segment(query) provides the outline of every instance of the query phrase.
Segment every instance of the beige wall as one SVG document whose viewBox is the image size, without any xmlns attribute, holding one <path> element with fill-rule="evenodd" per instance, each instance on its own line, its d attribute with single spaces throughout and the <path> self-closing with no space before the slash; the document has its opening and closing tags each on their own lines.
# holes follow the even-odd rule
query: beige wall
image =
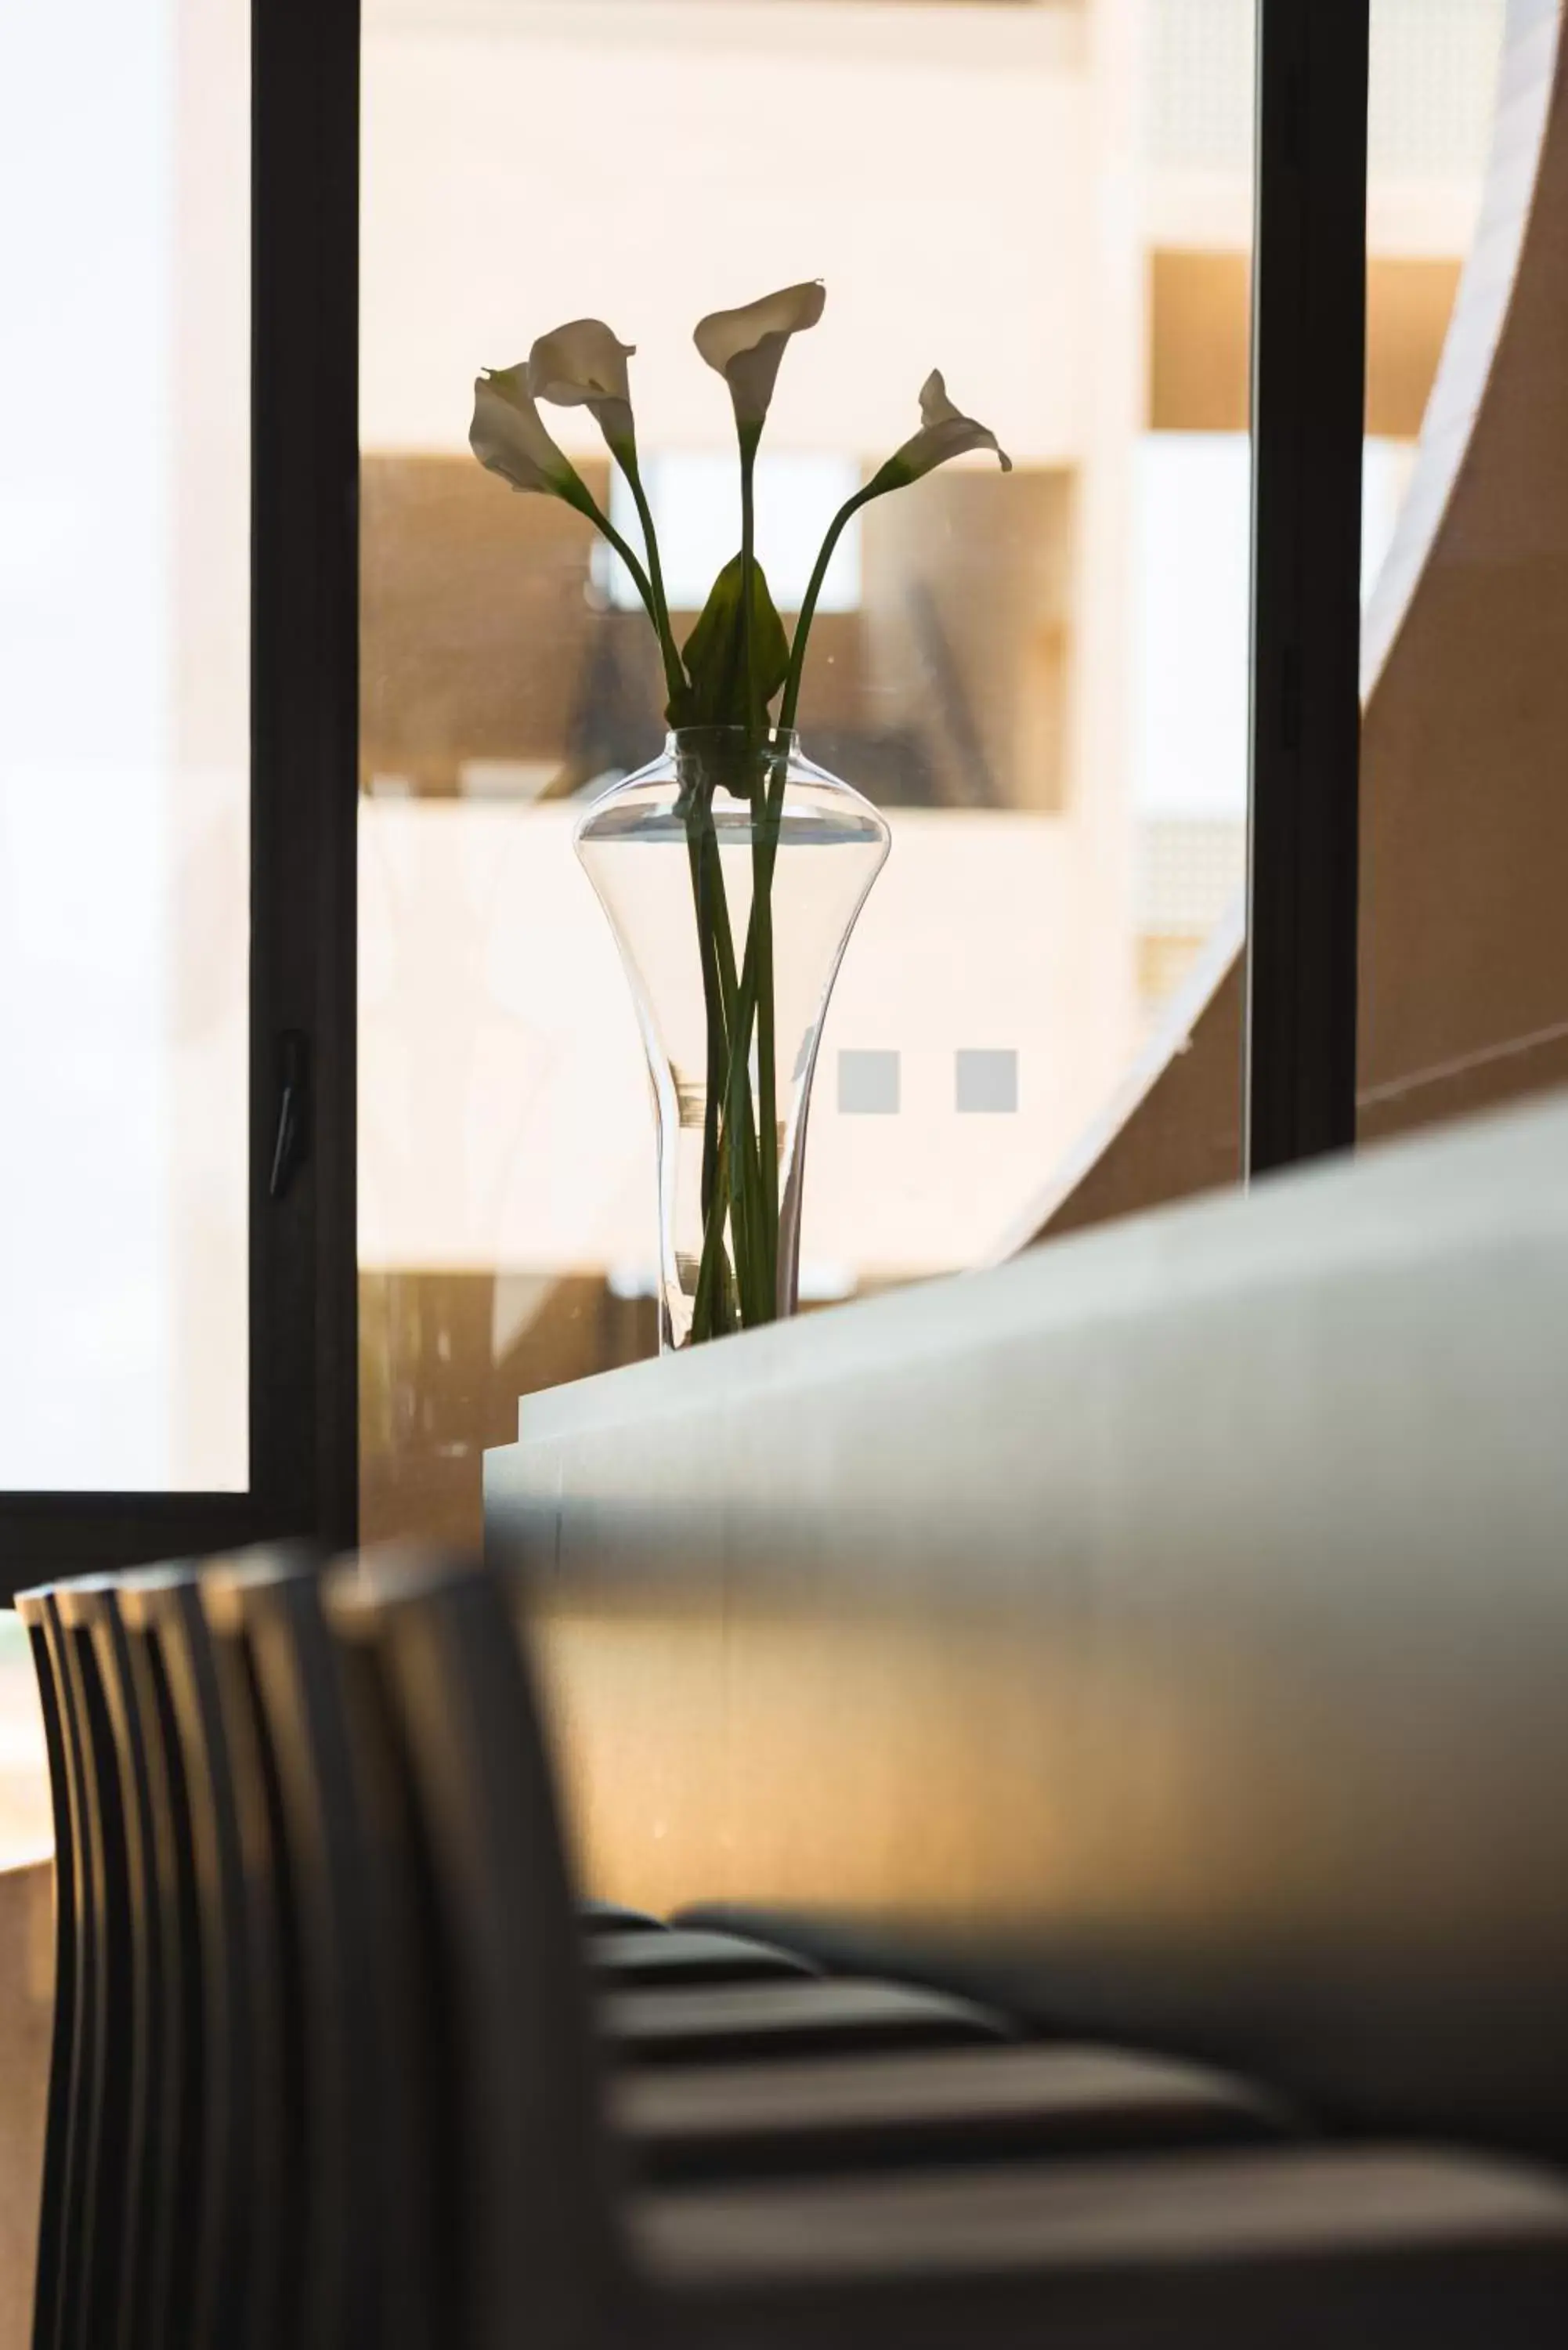
<svg viewBox="0 0 1568 2350">
<path fill-rule="evenodd" d="M 940 364 L 965 406 L 994 421 L 1017 456 L 1050 465 L 1073 456 L 1082 434 L 1082 338 L 1061 328 L 1085 310 L 1087 255 L 1076 226 L 1094 173 L 1075 8 L 790 5 L 790 0 L 546 1 L 500 7 L 426 5 L 372 7 L 365 52 L 364 443 L 372 450 L 462 451 L 474 370 L 523 357 L 534 335 L 560 319 L 597 313 L 639 347 L 635 392 L 648 446 L 729 447 L 729 403 L 690 346 L 691 328 L 705 311 L 804 277 L 825 276 L 830 305 L 808 350 L 784 371 L 770 432 L 776 446 L 885 452 L 914 428 L 919 385 Z M 999 224 L 1030 221 L 1034 266 L 1022 282 Z M 584 413 L 561 420 L 567 445 L 597 451 L 596 428 Z"/>
<path fill-rule="evenodd" d="M 1150 255 L 1151 348 L 1148 422 L 1155 431 L 1241 432 L 1247 428 L 1250 409 L 1251 261 L 1247 254 L 1161 248 Z M 1458 256 L 1374 256 L 1368 263 L 1366 431 L 1376 437 L 1413 440 L 1418 437 L 1456 296 L 1461 265 Z"/>
</svg>

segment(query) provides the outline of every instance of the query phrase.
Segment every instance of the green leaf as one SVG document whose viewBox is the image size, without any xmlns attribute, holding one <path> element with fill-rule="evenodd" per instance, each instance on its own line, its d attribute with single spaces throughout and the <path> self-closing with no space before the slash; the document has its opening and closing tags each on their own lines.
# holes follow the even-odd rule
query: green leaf
<svg viewBox="0 0 1568 2350">
<path fill-rule="evenodd" d="M 705 608 L 681 650 L 691 687 L 667 712 L 672 726 L 748 724 L 741 556 L 737 555 L 720 573 Z M 759 717 L 784 681 L 789 667 L 789 644 L 760 564 L 753 563 L 753 663 Z"/>
</svg>

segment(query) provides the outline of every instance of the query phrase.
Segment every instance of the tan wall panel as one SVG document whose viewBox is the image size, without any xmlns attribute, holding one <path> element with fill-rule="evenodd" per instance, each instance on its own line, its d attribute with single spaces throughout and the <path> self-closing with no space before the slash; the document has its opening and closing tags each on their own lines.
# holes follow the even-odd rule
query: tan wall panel
<svg viewBox="0 0 1568 2350">
<path fill-rule="evenodd" d="M 866 515 L 864 571 L 867 716 L 884 723 L 915 723 L 929 745 L 939 800 L 952 806 L 1013 806 L 1044 812 L 1059 809 L 1066 800 L 1073 482 L 1064 472 L 959 468 L 926 480 L 912 495 L 878 502 Z"/>
<path fill-rule="evenodd" d="M 1250 406 L 1250 255 L 1238 253 L 1156 251 L 1149 265 L 1151 313 L 1149 424 L 1156 431 L 1241 432 L 1247 428 Z"/>
<path fill-rule="evenodd" d="M 1149 423 L 1157 431 L 1239 432 L 1247 429 L 1250 407 L 1251 257 L 1245 254 L 1167 250 L 1152 255 Z M 1455 259 L 1380 258 L 1368 263 L 1366 431 L 1376 437 L 1417 438 L 1455 299 L 1461 265 Z"/>
<path fill-rule="evenodd" d="M 1369 263 L 1367 296 L 1366 431 L 1376 437 L 1417 439 L 1457 294 L 1461 265 L 1455 259 L 1374 259 Z"/>
</svg>

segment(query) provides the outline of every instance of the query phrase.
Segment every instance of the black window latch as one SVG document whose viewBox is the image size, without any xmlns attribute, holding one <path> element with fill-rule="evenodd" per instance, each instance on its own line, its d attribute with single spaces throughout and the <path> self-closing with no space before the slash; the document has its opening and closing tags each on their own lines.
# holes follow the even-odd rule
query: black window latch
<svg viewBox="0 0 1568 2350">
<path fill-rule="evenodd" d="M 309 1046 L 305 1032 L 292 1029 L 282 1032 L 278 1039 L 278 1110 L 269 1183 L 269 1197 L 277 1201 L 286 1197 L 295 1176 L 308 1156 Z"/>
</svg>

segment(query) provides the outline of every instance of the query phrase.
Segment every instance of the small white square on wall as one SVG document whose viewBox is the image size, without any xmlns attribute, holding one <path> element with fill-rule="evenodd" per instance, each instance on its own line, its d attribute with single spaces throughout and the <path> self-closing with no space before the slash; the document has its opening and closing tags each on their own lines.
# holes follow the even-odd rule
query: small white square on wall
<svg viewBox="0 0 1568 2350">
<path fill-rule="evenodd" d="M 1015 1049 L 960 1049 L 956 1055 L 955 1107 L 961 1114 L 1015 1113 L 1018 1107 L 1018 1055 Z"/>
<path fill-rule="evenodd" d="M 897 1050 L 840 1050 L 837 1069 L 837 1108 L 842 1115 L 896 1115 L 900 1107 L 900 1056 Z"/>
</svg>

